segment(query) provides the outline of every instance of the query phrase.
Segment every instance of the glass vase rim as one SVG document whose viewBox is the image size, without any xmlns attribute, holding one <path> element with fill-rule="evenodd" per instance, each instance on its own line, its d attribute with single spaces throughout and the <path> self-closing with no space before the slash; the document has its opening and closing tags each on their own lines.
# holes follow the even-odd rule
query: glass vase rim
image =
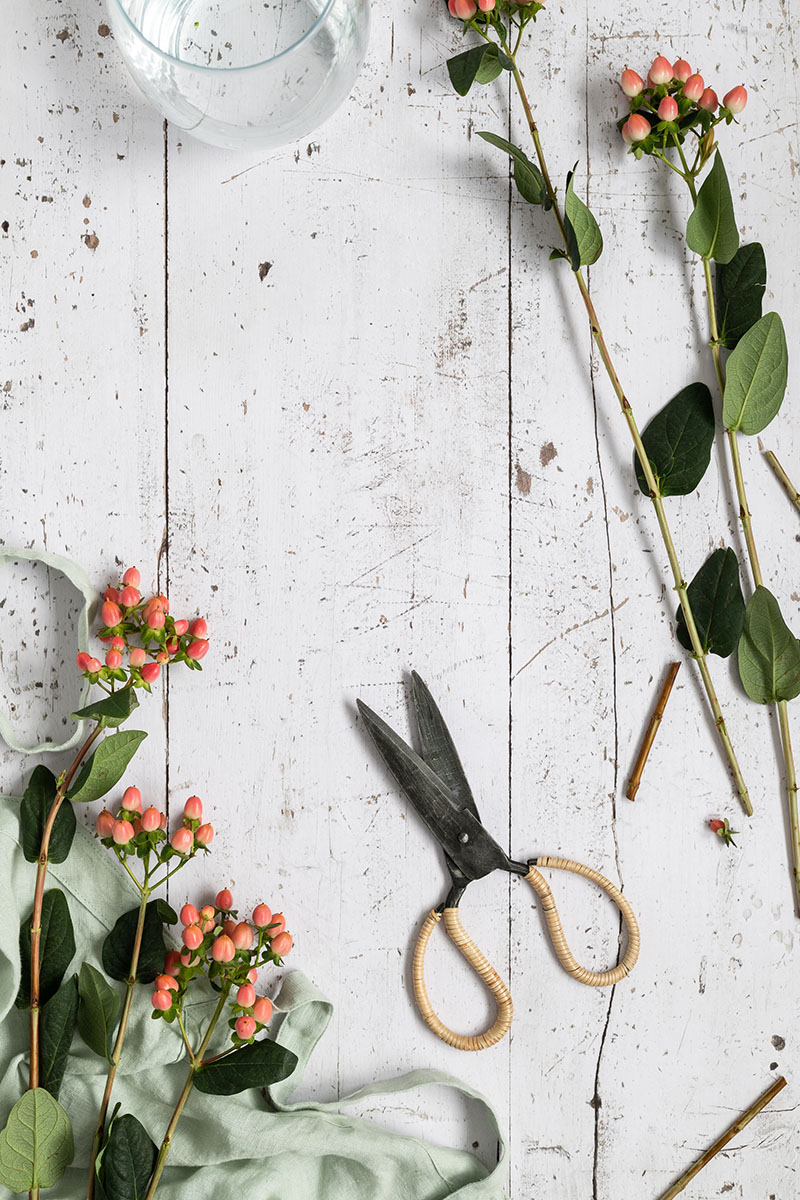
<svg viewBox="0 0 800 1200">
<path fill-rule="evenodd" d="M 212 72 L 218 74 L 232 74 L 249 71 L 277 62 L 297 49 L 312 37 L 321 26 L 336 0 L 327 0 L 323 8 L 311 26 L 297 39 L 278 53 L 252 63 L 236 67 L 230 67 L 188 62 L 163 50 L 147 38 L 124 7 L 123 0 L 108 0 L 108 4 L 121 15 L 124 21 L 142 42 L 158 57 L 185 69 L 195 71 Z"/>
</svg>

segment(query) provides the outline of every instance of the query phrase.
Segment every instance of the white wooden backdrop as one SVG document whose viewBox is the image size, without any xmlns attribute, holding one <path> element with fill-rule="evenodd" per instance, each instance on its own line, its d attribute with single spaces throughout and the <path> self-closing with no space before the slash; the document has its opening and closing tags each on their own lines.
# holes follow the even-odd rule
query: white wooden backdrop
<svg viewBox="0 0 800 1200">
<path fill-rule="evenodd" d="M 220 834 L 209 866 L 195 866 L 194 888 L 230 883 L 239 900 L 284 907 L 297 940 L 293 958 L 337 1004 L 305 1091 L 321 1098 L 412 1067 L 437 1066 L 462 1075 L 492 1097 L 510 1134 L 509 1193 L 513 1200 L 650 1200 L 782 1070 L 791 1088 L 697 1180 L 686 1196 L 787 1200 L 798 1193 L 798 962 L 774 721 L 742 697 L 728 664 L 714 661 L 715 675 L 757 812 L 751 823 L 741 818 L 689 664 L 684 664 L 636 804 L 623 799 L 625 781 L 666 663 L 678 654 L 664 557 L 649 506 L 635 490 L 627 435 L 592 351 L 567 268 L 546 262 L 554 228 L 511 193 L 504 160 L 473 133 L 509 127 L 505 82 L 457 99 L 441 64 L 460 42 L 437 4 L 376 5 L 368 62 L 349 102 L 317 135 L 270 157 L 214 151 L 166 130 L 129 81 L 97 0 L 5 0 L 0 75 L 0 247 L 3 259 L 0 472 L 3 541 L 72 555 L 99 584 L 130 562 L 168 589 L 175 606 L 207 613 L 214 640 L 202 677 L 177 673 L 142 714 L 151 736 L 131 776 L 156 804 L 200 793 Z M 770 300 L 783 314 L 792 351 L 800 339 L 797 12 L 791 0 L 627 0 L 548 6 L 526 72 L 557 177 L 576 162 L 607 243 L 590 286 L 641 421 L 691 379 L 708 377 L 701 282 L 681 239 L 687 203 L 666 173 L 624 157 L 612 121 L 622 109 L 614 80 L 627 62 L 641 71 L 656 52 L 688 56 L 721 91 L 745 81 L 752 98 L 741 124 L 722 135 L 743 235 L 766 244 Z M 427 678 L 463 751 L 485 821 L 517 857 L 550 851 L 587 861 L 621 881 L 640 916 L 644 949 L 633 979 L 610 992 L 579 988 L 558 969 L 526 885 L 491 877 L 467 893 L 464 922 L 511 982 L 517 1011 L 512 1037 L 474 1057 L 445 1048 L 420 1024 L 410 995 L 409 947 L 420 918 L 444 893 L 443 865 L 428 835 L 377 761 L 353 710 L 357 695 L 406 730 L 410 666 Z M 5 568 L 0 609 L 3 687 L 24 732 L 59 732 L 75 691 L 67 594 L 44 570 Z M 766 577 L 800 628 L 800 520 L 772 479 L 754 440 L 744 453 Z M 696 496 L 668 503 L 687 573 L 725 540 L 741 543 L 717 458 Z M 496 1148 L 474 1116 L 440 1096 L 372 1117 L 495 1160 Z M 581 883 L 553 879 L 578 956 L 606 966 L 617 952 L 613 909 Z M 431 989 L 445 1018 L 468 1031 L 488 1019 L 488 1005 L 441 936 L 430 961 Z M 800 476 L 795 387 L 767 441 Z M 704 824 L 719 813 L 743 830 L 740 850 L 728 852 Z M 4 754 L 3 790 L 18 790 L 23 763 Z M 510 130 L 525 141 L 515 107 Z"/>
</svg>

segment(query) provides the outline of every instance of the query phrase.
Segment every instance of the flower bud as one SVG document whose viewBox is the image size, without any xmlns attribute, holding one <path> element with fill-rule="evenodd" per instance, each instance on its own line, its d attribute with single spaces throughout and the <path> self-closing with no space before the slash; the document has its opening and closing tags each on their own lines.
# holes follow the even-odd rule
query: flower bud
<svg viewBox="0 0 800 1200">
<path fill-rule="evenodd" d="M 128 811 L 137 812 L 141 812 L 142 806 L 141 791 L 136 787 L 131 786 L 126 789 L 123 795 L 122 802 L 122 808 Z"/>
<path fill-rule="evenodd" d="M 155 662 L 147 662 L 141 669 L 141 675 L 143 680 L 148 683 L 154 683 L 159 677 L 161 669 L 160 665 Z"/>
<path fill-rule="evenodd" d="M 622 73 L 620 82 L 623 93 L 630 98 L 638 96 L 643 90 L 644 86 L 644 82 L 638 73 L 627 68 Z"/>
<path fill-rule="evenodd" d="M 673 122 L 677 119 L 678 113 L 678 106 L 676 101 L 670 96 L 666 96 L 661 101 L 658 108 L 658 116 L 662 121 Z"/>
<path fill-rule="evenodd" d="M 158 989 L 153 993 L 152 1000 L 152 1004 L 155 1009 L 162 1011 L 166 1011 L 172 1007 L 172 996 L 170 991 L 165 989 Z"/>
<path fill-rule="evenodd" d="M 203 941 L 203 933 L 197 924 L 190 924 L 183 930 L 181 935 L 184 946 L 189 950 L 195 950 L 200 947 Z"/>
<path fill-rule="evenodd" d="M 153 806 L 149 806 L 143 813 L 141 819 L 142 823 L 142 827 L 145 832 L 153 832 L 159 829 L 161 824 L 161 814 L 159 810 Z"/>
<path fill-rule="evenodd" d="M 181 954 L 176 950 L 171 950 L 165 955 L 164 972 L 170 976 L 176 976 L 179 972 L 179 966 L 181 959 Z"/>
<path fill-rule="evenodd" d="M 271 1019 L 273 1010 L 272 1002 L 267 997 L 257 997 L 252 1007 L 253 1011 L 253 1017 L 258 1024 L 267 1025 Z"/>
<path fill-rule="evenodd" d="M 189 644 L 185 652 L 190 659 L 197 660 L 204 658 L 208 651 L 209 647 L 209 642 L 203 639 L 199 639 Z"/>
<path fill-rule="evenodd" d="M 248 1008 L 252 1007 L 255 1001 L 255 988 L 249 983 L 240 986 L 237 992 L 236 1003 L 243 1008 Z"/>
<path fill-rule="evenodd" d="M 686 82 L 692 74 L 691 66 L 685 59 L 678 59 L 673 65 L 672 71 L 674 79 L 682 83 Z"/>
<path fill-rule="evenodd" d="M 230 911 L 233 906 L 233 897 L 229 889 L 223 889 L 217 893 L 215 900 L 216 908 L 222 911 Z"/>
<path fill-rule="evenodd" d="M 670 83 L 673 77 L 673 71 L 672 64 L 663 56 L 658 56 L 653 62 L 650 68 L 648 79 L 654 86 Z"/>
<path fill-rule="evenodd" d="M 165 624 L 165 615 L 159 608 L 150 613 L 147 619 L 148 627 L 153 630 L 160 630 L 164 628 Z"/>
<path fill-rule="evenodd" d="M 184 820 L 198 820 L 202 819 L 202 803 L 198 796 L 190 796 L 185 803 L 183 815 Z"/>
<path fill-rule="evenodd" d="M 180 854 L 185 855 L 190 854 L 193 848 L 194 840 L 193 834 L 191 830 L 185 827 L 180 827 L 173 835 L 170 841 L 172 848 Z"/>
<path fill-rule="evenodd" d="M 125 845 L 129 843 L 134 836 L 134 832 L 133 825 L 128 821 L 124 819 L 122 820 L 115 820 L 112 828 L 111 835 L 115 844 L 120 845 Z"/>
<path fill-rule="evenodd" d="M 99 838 L 107 838 L 112 836 L 113 827 L 115 823 L 115 818 L 109 810 L 105 809 L 98 814 L 96 822 L 96 832 Z"/>
<path fill-rule="evenodd" d="M 290 933 L 283 931 L 272 939 L 271 948 L 274 953 L 280 957 L 287 955 L 292 948 L 293 940 Z"/>
<path fill-rule="evenodd" d="M 256 1023 L 252 1016 L 246 1015 L 242 1015 L 236 1022 L 235 1028 L 238 1035 L 242 1040 L 249 1040 L 255 1032 L 256 1028 Z"/>
<path fill-rule="evenodd" d="M 200 638 L 205 638 L 208 632 L 206 620 L 202 618 L 196 618 L 189 624 L 188 631 L 192 636 Z"/>
<path fill-rule="evenodd" d="M 189 628 L 189 622 L 185 619 L 179 619 L 174 622 L 174 631 L 177 636 L 182 636 L 186 634 Z"/>
<path fill-rule="evenodd" d="M 272 916 L 271 911 L 267 905 L 262 903 L 256 906 L 252 913 L 253 924 L 260 929 L 266 928 L 270 923 Z"/>
<path fill-rule="evenodd" d="M 629 118 L 624 127 L 626 129 L 631 142 L 636 143 L 642 141 L 650 135 L 651 129 L 650 123 L 642 114 L 634 113 Z"/>
<path fill-rule="evenodd" d="M 202 825 L 196 830 L 195 836 L 199 845 L 206 847 L 213 841 L 214 831 L 211 824 L 206 823 Z"/>
<path fill-rule="evenodd" d="M 135 648 L 130 651 L 129 659 L 131 667 L 140 668 L 145 665 L 147 658 L 145 650 L 141 648 Z"/>
<path fill-rule="evenodd" d="M 122 578 L 123 584 L 134 588 L 138 588 L 140 584 L 141 578 L 139 570 L 135 567 L 131 567 L 126 570 Z"/>
<path fill-rule="evenodd" d="M 76 665 L 81 672 L 85 672 L 89 669 L 89 665 L 92 661 L 92 656 L 84 651 L 80 651 L 76 657 Z"/>
<path fill-rule="evenodd" d="M 105 659 L 106 664 L 110 669 L 115 670 L 122 665 L 122 655 L 118 650 L 112 649 L 107 652 Z"/>
<path fill-rule="evenodd" d="M 727 93 L 723 99 L 723 104 L 729 111 L 735 115 L 743 111 L 747 103 L 748 95 L 746 89 L 742 86 L 737 86 Z"/>
<path fill-rule="evenodd" d="M 169 990 L 178 990 L 178 984 L 174 978 L 168 974 L 162 974 L 156 977 L 154 985 L 156 989 Z"/>
<path fill-rule="evenodd" d="M 122 614 L 119 605 L 113 601 L 108 600 L 102 604 L 101 613 L 101 618 L 105 626 L 110 628 L 115 627 L 121 622 Z"/>
<path fill-rule="evenodd" d="M 285 919 L 283 913 L 274 913 L 272 917 L 270 935 L 273 939 L 275 935 L 284 931 L 286 927 Z"/>
<path fill-rule="evenodd" d="M 711 88 L 707 88 L 703 92 L 698 101 L 699 107 L 713 113 L 717 110 L 719 103 L 716 92 Z"/>
<path fill-rule="evenodd" d="M 212 949 L 212 957 L 215 962 L 222 963 L 226 963 L 232 961 L 235 955 L 235 947 L 233 942 L 230 937 L 223 933 L 213 942 Z"/>
<path fill-rule="evenodd" d="M 699 101 L 703 93 L 705 86 L 703 78 L 700 74 L 693 74 L 684 82 L 683 89 L 683 95 L 688 99 L 692 101 Z"/>
<path fill-rule="evenodd" d="M 228 937 L 232 938 L 237 926 L 237 922 L 231 918 L 224 921 L 222 927 L 224 932 Z"/>
<path fill-rule="evenodd" d="M 232 937 L 235 947 L 239 950 L 246 950 L 251 948 L 254 942 L 254 935 L 252 927 L 246 922 L 241 922 L 237 924 Z"/>
<path fill-rule="evenodd" d="M 199 913 L 195 906 L 191 903 L 187 903 L 181 908 L 180 915 L 180 921 L 184 926 L 188 926 L 197 924 L 199 920 Z"/>
</svg>

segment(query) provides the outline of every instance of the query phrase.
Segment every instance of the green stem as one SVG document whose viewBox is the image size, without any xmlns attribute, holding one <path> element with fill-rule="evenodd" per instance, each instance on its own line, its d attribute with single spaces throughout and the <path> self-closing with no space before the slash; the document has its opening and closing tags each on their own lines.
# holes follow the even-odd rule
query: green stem
<svg viewBox="0 0 800 1200">
<path fill-rule="evenodd" d="M 800 823 L 798 819 L 798 787 L 788 719 L 788 702 L 782 699 L 778 704 L 778 713 L 783 753 L 786 770 L 786 787 L 790 820 L 796 912 L 800 917 Z"/>
<path fill-rule="evenodd" d="M 800 510 L 800 493 L 794 485 L 772 449 L 765 452 L 767 460 L 772 468 L 776 476 L 784 487 L 792 503 Z"/>
<path fill-rule="evenodd" d="M 687 587 L 677 555 L 663 504 L 663 498 L 649 462 L 631 406 L 622 387 L 608 349 L 601 326 L 582 272 L 578 270 L 573 273 L 590 322 L 591 333 L 629 429 L 653 505 L 689 636 L 715 725 L 733 775 L 738 795 L 747 814 L 752 815 L 752 805 L 725 722 L 708 665 L 706 653 L 700 640 L 687 591 Z M 567 246 L 566 229 L 557 196 L 550 177 L 539 134 L 521 76 L 515 62 L 512 75 L 522 104 L 553 213 L 563 242 Z"/>
<path fill-rule="evenodd" d="M 191 1092 L 196 1074 L 202 1063 L 203 1057 L 227 1001 L 231 984 L 224 987 L 204 1037 L 198 1049 L 195 1053 L 183 1088 L 170 1120 L 158 1154 L 155 1168 L 144 1200 L 152 1200 L 161 1177 L 178 1122 Z"/>
<path fill-rule="evenodd" d="M 96 1171 L 95 1164 L 102 1142 L 105 1130 L 105 1123 L 116 1074 L 120 1062 L 134 994 L 147 905 L 151 893 L 146 880 L 143 887 L 136 881 L 141 893 L 141 898 L 125 995 L 117 1034 L 112 1052 L 110 1066 L 99 1111 L 90 1160 L 90 1172 L 87 1193 L 87 1200 L 92 1200 L 95 1190 Z"/>
</svg>

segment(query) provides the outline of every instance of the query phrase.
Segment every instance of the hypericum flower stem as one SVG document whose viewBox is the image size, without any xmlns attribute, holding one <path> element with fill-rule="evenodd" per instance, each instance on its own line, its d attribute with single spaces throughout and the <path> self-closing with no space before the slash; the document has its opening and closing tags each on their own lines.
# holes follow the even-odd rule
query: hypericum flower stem
<svg viewBox="0 0 800 1200">
<path fill-rule="evenodd" d="M 592 336 L 627 423 L 655 511 L 690 640 L 716 728 L 733 775 L 737 792 L 747 815 L 752 815 L 752 805 L 725 722 L 708 666 L 706 653 L 700 640 L 687 592 L 687 587 L 668 524 L 661 493 L 649 462 L 631 406 L 622 387 L 606 344 L 599 320 L 581 269 L 573 272 L 589 319 Z M 566 230 L 555 190 L 551 181 L 538 130 L 516 62 L 512 72 L 533 141 L 539 166 L 563 243 L 567 246 Z"/>
<path fill-rule="evenodd" d="M 134 994 L 147 905 L 151 893 L 146 883 L 143 888 L 137 883 L 141 891 L 141 897 L 129 971 L 126 983 L 126 989 L 117 1034 L 112 1052 L 110 1066 L 99 1111 L 90 1160 L 90 1172 L 87 1191 L 87 1200 L 92 1200 L 95 1192 L 96 1169 L 95 1162 L 100 1149 L 105 1129 L 105 1123 L 116 1074 L 120 1062 Z"/>
<path fill-rule="evenodd" d="M 37 864 L 33 909 L 31 921 L 30 1012 L 30 1056 L 29 1087 L 34 1090 L 39 1084 L 39 1040 L 41 920 L 45 883 L 49 861 L 48 857 L 50 840 L 57 815 L 78 768 L 94 742 L 102 731 L 99 723 L 79 749 L 70 767 L 60 781 L 44 827 Z"/>
<path fill-rule="evenodd" d="M 725 1132 L 660 1198 L 660 1200 L 672 1200 L 682 1192 L 693 1178 L 739 1133 L 771 1102 L 786 1085 L 786 1080 L 780 1076 L 763 1095 L 732 1125 Z"/>
<path fill-rule="evenodd" d="M 800 510 L 800 494 L 793 484 L 773 451 L 769 450 L 765 452 L 766 457 L 776 476 L 785 488 L 790 499 L 795 506 Z"/>
<path fill-rule="evenodd" d="M 191 1092 L 196 1074 L 203 1062 L 203 1057 L 228 999 L 230 983 L 223 990 L 202 1042 L 195 1053 L 181 1094 L 171 1117 L 159 1151 L 155 1167 L 144 1200 L 152 1200 L 161 1177 L 171 1145 L 176 1127 Z"/>
</svg>

